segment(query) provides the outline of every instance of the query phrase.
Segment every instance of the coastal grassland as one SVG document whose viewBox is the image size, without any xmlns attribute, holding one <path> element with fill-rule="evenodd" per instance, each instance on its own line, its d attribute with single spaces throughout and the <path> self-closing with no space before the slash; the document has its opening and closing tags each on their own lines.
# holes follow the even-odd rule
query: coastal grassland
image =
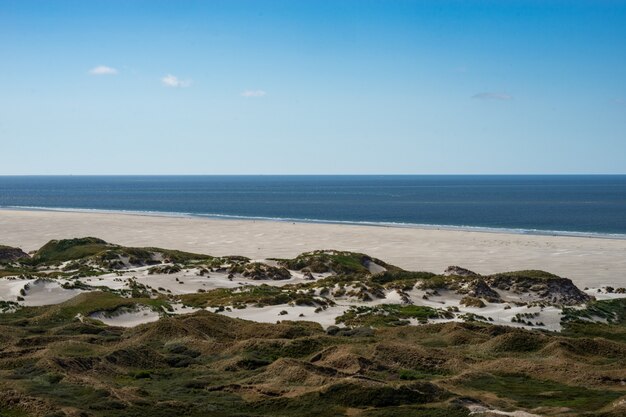
<svg viewBox="0 0 626 417">
<path fill-rule="evenodd" d="M 254 323 L 204 311 L 166 318 L 128 329 L 105 326 L 94 320 L 79 320 L 77 316 L 139 304 L 161 309 L 167 301 L 160 299 L 124 298 L 105 292 L 86 293 L 58 306 L 25 307 L 15 312 L 0 315 L 0 409 L 5 415 L 52 416 L 164 416 L 175 415 L 206 416 L 469 416 L 468 405 L 475 404 L 507 411 L 540 409 L 543 416 L 620 416 L 624 409 L 614 405 L 626 395 L 624 384 L 626 343 L 614 340 L 525 330 L 474 322 L 399 326 L 363 327 L 386 317 L 419 319 L 439 313 L 433 309 L 410 306 L 380 306 L 380 311 L 364 313 L 362 322 L 348 314 L 352 325 L 342 329 L 335 327 L 326 331 L 317 323 L 283 321 L 276 324 Z"/>
<path fill-rule="evenodd" d="M 326 298 L 317 297 L 312 294 L 292 288 L 275 287 L 270 285 L 263 284 L 256 286 L 247 286 L 234 289 L 215 289 L 200 293 L 188 294 L 181 295 L 179 299 L 186 305 L 199 308 L 233 306 L 236 308 L 244 308 L 248 305 L 259 307 L 270 305 L 276 305 L 293 303 L 295 305 L 322 306 L 330 305 L 332 302 Z"/>
<path fill-rule="evenodd" d="M 595 301 L 589 303 L 582 309 L 568 308 L 564 309 L 564 321 L 569 322 L 582 322 L 600 318 L 604 320 L 609 324 L 626 324 L 626 298 L 618 298 L 618 299 Z"/>
<path fill-rule="evenodd" d="M 159 254 L 167 262 L 180 263 L 192 260 L 212 260 L 212 256 L 159 248 L 138 248 L 128 247 L 112 244 L 98 238 L 90 237 L 58 240 L 52 240 L 37 250 L 33 257 L 26 262 L 36 265 L 58 263 L 89 258 L 97 264 L 107 265 L 107 261 L 116 261 L 122 258 L 126 258 L 130 264 L 138 265 L 143 264 L 158 263 L 155 259 L 155 255 Z"/>
<path fill-rule="evenodd" d="M 81 238 L 58 240 L 52 240 L 40 248 L 35 254 L 33 258 L 33 263 L 37 264 L 57 262 L 62 262 L 92 256 L 115 247 L 115 245 L 111 245 L 101 239 L 90 237 Z"/>
<path fill-rule="evenodd" d="M 347 311 L 336 319 L 337 324 L 344 324 L 348 326 L 369 327 L 399 326 L 408 325 L 412 319 L 425 324 L 430 319 L 442 318 L 445 317 L 450 318 L 450 314 L 443 310 L 439 310 L 425 306 L 389 304 L 384 304 L 372 307 L 366 306 L 358 306 L 352 307 Z"/>
<path fill-rule="evenodd" d="M 278 259 L 280 265 L 292 270 L 306 270 L 312 272 L 319 273 L 330 272 L 338 274 L 347 273 L 371 273 L 370 265 L 373 264 L 388 270 L 399 270 L 401 269 L 383 261 L 369 256 L 365 254 L 352 252 L 331 250 L 319 250 L 311 252 L 307 252 L 300 255 L 293 259 Z"/>
<path fill-rule="evenodd" d="M 379 273 L 372 277 L 372 282 L 378 284 L 383 285 L 391 283 L 411 283 L 414 285 L 417 281 L 434 279 L 437 275 L 433 273 L 420 271 L 389 270 Z"/>
<path fill-rule="evenodd" d="M 573 386 L 553 381 L 536 379 L 523 374 L 485 374 L 468 378 L 463 381 L 464 387 L 494 394 L 499 397 L 514 401 L 516 407 L 527 409 L 546 408 L 561 408 L 574 409 L 580 412 L 592 412 L 601 409 L 625 394 L 619 391 L 590 389 L 583 386 Z"/>
<path fill-rule="evenodd" d="M 563 320 L 563 334 L 572 337 L 597 337 L 624 343 L 626 343 L 626 298 L 596 301 L 587 304 L 585 308 L 581 309 L 568 308 L 563 310 L 564 315 Z M 606 323 L 597 322 L 598 319 L 606 320 Z"/>
<path fill-rule="evenodd" d="M 489 276 L 494 278 L 503 277 L 522 277 L 534 279 L 539 280 L 547 280 L 557 278 L 561 278 L 554 274 L 541 270 L 522 270 L 518 271 L 503 272 L 491 275 Z"/>
<path fill-rule="evenodd" d="M 28 417 L 28 413 L 18 408 L 12 407 L 0 407 L 0 417 Z"/>
</svg>

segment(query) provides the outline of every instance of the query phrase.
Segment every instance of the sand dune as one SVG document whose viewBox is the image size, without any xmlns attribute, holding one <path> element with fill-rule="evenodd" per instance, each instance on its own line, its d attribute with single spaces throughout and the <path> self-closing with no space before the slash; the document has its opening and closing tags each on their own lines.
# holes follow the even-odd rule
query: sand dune
<svg viewBox="0 0 626 417">
<path fill-rule="evenodd" d="M 16 278 L 8 279 L 2 278 L 0 281 L 0 301 L 9 301 L 16 302 L 19 296 L 23 298 L 22 304 L 26 306 L 37 306 L 57 304 L 69 300 L 84 291 L 74 289 L 64 289 L 61 285 L 67 281 L 61 280 L 57 281 L 36 279 L 20 279 Z"/>
<path fill-rule="evenodd" d="M 124 311 L 112 313 L 99 312 L 91 315 L 90 317 L 110 326 L 127 327 L 134 327 L 141 324 L 153 322 L 159 320 L 159 315 L 158 313 L 147 308 L 141 308 L 133 311 Z"/>
</svg>

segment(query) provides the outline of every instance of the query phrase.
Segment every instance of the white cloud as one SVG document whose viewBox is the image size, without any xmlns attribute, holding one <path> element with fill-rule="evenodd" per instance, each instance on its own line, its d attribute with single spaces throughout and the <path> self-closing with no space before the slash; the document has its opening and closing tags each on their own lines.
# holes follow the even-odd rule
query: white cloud
<svg viewBox="0 0 626 417">
<path fill-rule="evenodd" d="M 116 75 L 118 72 L 118 70 L 114 68 L 107 66 L 101 65 L 93 68 L 89 71 L 90 74 L 95 75 Z"/>
<path fill-rule="evenodd" d="M 170 74 L 168 74 L 161 79 L 161 81 L 164 85 L 168 87 L 179 88 L 189 87 L 193 81 L 189 80 L 182 80 L 175 76 Z"/>
<path fill-rule="evenodd" d="M 472 96 L 473 99 L 488 100 L 494 100 L 509 101 L 513 99 L 514 98 L 510 95 L 502 93 L 488 92 L 482 92 L 484 93 L 479 93 Z"/>
<path fill-rule="evenodd" d="M 243 97 L 250 98 L 263 97 L 267 95 L 267 93 L 263 90 L 246 90 L 241 93 L 242 98 Z"/>
</svg>

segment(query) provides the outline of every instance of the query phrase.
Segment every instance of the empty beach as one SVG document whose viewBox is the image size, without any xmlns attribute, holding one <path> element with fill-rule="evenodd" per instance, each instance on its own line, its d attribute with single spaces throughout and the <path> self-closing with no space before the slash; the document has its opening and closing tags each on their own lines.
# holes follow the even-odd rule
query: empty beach
<svg viewBox="0 0 626 417">
<path fill-rule="evenodd" d="M 0 210 L 0 244 L 20 247 L 26 251 L 37 249 L 51 239 L 93 236 L 127 246 L 150 246 L 176 249 L 219 256 L 236 254 L 258 259 L 277 257 L 293 257 L 303 252 L 318 249 L 333 249 L 363 252 L 406 269 L 442 272 L 448 265 L 459 265 L 482 274 L 511 270 L 540 269 L 570 278 L 580 287 L 623 286 L 626 263 L 626 240 L 589 237 L 551 236 L 418 228 L 283 222 L 277 221 L 230 220 L 191 217 L 181 217 L 116 213 L 27 210 Z"/>
</svg>

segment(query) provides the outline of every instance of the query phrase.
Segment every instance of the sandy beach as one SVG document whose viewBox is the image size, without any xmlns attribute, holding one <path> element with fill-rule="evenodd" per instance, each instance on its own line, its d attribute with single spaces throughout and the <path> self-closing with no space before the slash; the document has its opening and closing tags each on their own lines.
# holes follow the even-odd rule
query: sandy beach
<svg viewBox="0 0 626 417">
<path fill-rule="evenodd" d="M 37 249 L 51 239 L 91 236 L 99 237 L 110 242 L 131 246 L 154 246 L 217 255 L 243 255 L 255 259 L 274 257 L 293 257 L 302 252 L 317 249 L 333 249 L 363 252 L 406 269 L 441 272 L 449 265 L 459 265 L 483 274 L 520 269 L 541 269 L 570 278 L 580 287 L 595 287 L 603 285 L 622 286 L 626 285 L 626 240 L 583 237 L 528 235 L 467 231 L 390 227 L 241 220 L 229 220 L 108 213 L 11 210 L 0 210 L 0 244 L 17 246 L 27 251 Z"/>
</svg>

